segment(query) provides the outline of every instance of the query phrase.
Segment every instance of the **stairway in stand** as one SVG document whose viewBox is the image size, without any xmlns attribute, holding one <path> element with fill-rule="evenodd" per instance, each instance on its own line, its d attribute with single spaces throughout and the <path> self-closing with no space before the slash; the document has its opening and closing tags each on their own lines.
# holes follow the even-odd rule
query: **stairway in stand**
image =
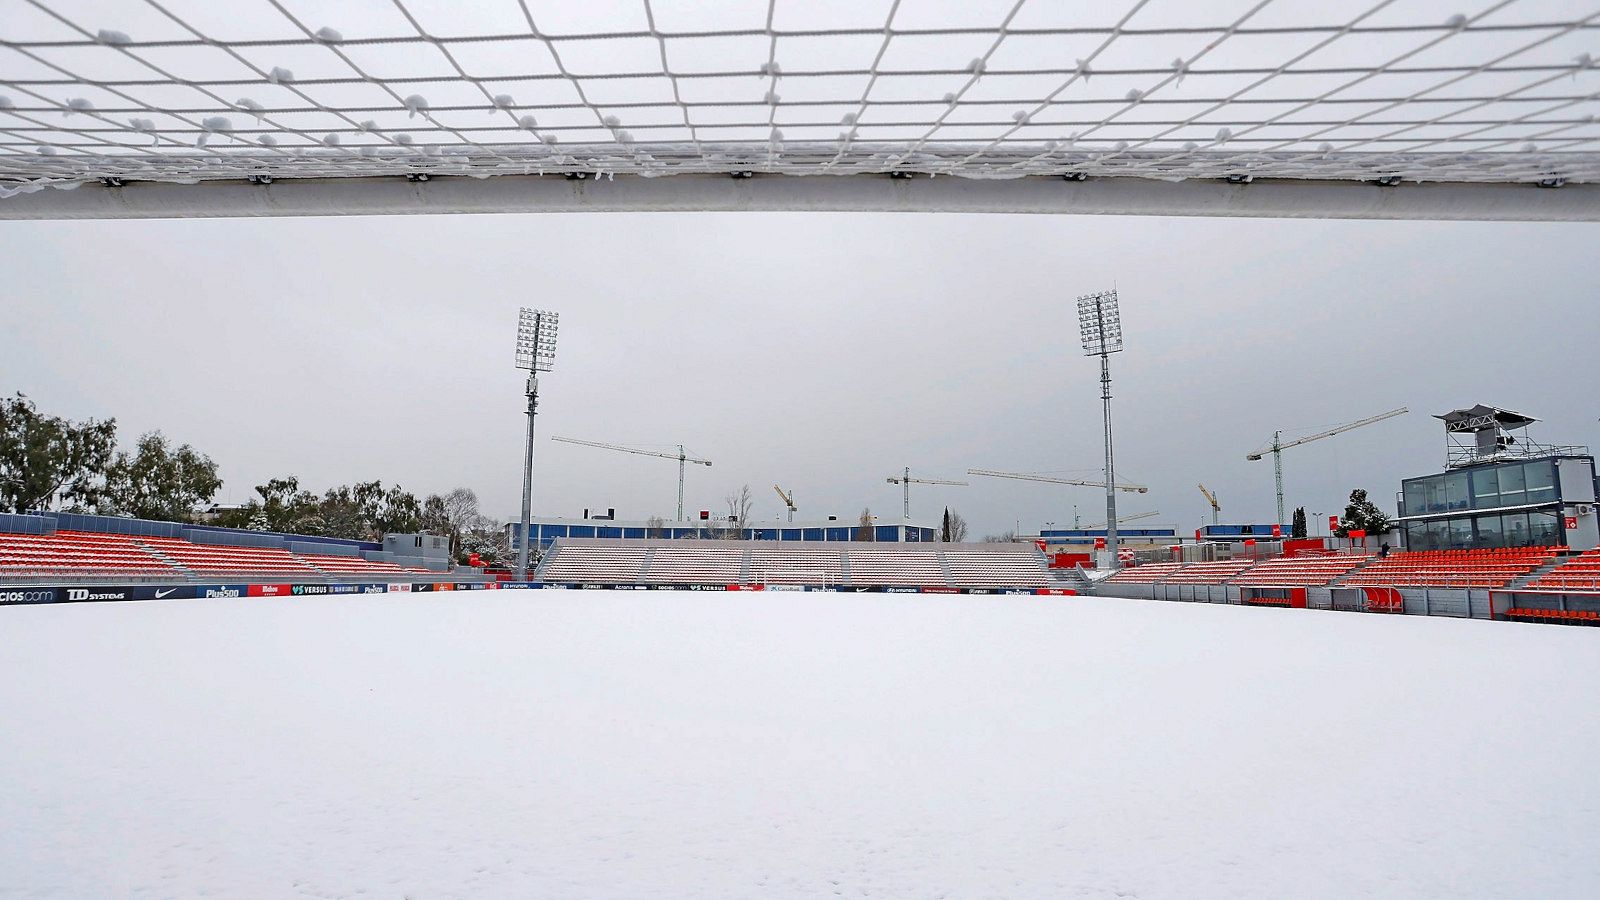
<svg viewBox="0 0 1600 900">
<path fill-rule="evenodd" d="M 134 542 L 141 550 L 176 570 L 185 580 L 192 582 L 199 580 L 193 572 L 177 560 L 156 547 L 150 545 L 136 538 Z"/>
</svg>

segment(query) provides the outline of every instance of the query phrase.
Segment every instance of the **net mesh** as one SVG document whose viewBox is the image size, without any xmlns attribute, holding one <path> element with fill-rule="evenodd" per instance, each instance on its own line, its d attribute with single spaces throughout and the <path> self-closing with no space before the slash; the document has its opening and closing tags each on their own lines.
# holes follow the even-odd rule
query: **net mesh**
<svg viewBox="0 0 1600 900">
<path fill-rule="evenodd" d="M 502 0 L 471 5 L 435 0 L 367 0 L 330 7 L 307 0 L 122 0 L 7 0 L 0 39 L 0 193 L 9 194 L 100 180 L 190 182 L 209 179 L 537 174 L 668 176 L 681 173 L 898 174 L 995 178 L 1034 176 L 1562 183 L 1600 181 L 1600 11 L 1540 0 L 1500 0 L 1460 9 L 1432 2 L 1318 3 L 1302 0 L 1140 0 L 1087 4 L 1024 0 L 692 3 L 685 0 L 598 0 L 581 4 Z"/>
</svg>

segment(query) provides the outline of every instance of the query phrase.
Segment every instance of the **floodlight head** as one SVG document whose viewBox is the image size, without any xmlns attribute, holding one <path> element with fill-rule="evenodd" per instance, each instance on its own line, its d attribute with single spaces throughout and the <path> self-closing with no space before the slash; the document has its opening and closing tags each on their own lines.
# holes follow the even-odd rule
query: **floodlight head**
<svg viewBox="0 0 1600 900">
<path fill-rule="evenodd" d="M 552 371 L 555 355 L 559 313 L 522 307 L 519 312 L 516 347 L 516 368 L 542 373 Z"/>
<path fill-rule="evenodd" d="M 1101 356 L 1124 349 L 1117 293 L 1115 289 L 1080 296 L 1077 300 L 1082 343 L 1085 354 L 1089 356 Z"/>
</svg>

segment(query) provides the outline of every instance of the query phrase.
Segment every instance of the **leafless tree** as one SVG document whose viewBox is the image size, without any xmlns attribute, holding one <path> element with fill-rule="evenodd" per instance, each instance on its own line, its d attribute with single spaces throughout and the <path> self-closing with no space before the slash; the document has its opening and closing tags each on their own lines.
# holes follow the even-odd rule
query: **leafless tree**
<svg viewBox="0 0 1600 900">
<path fill-rule="evenodd" d="M 748 527 L 749 515 L 754 502 L 749 484 L 745 484 L 737 492 L 733 492 L 727 495 L 726 500 L 731 526 L 736 532 Z"/>
<path fill-rule="evenodd" d="M 869 508 L 864 508 L 860 516 L 857 540 L 865 542 L 871 542 L 875 541 L 875 534 L 873 518 Z"/>
<path fill-rule="evenodd" d="M 464 533 L 481 517 L 478 498 L 472 489 L 464 487 L 457 487 L 443 496 L 444 510 L 454 553 L 461 553 Z"/>
<path fill-rule="evenodd" d="M 467 532 L 474 527 L 481 516 L 478 499 L 471 488 L 459 487 L 443 495 L 431 495 L 422 502 L 421 519 L 422 527 L 431 533 L 449 536 L 452 558 L 464 554 L 464 538 Z"/>
<path fill-rule="evenodd" d="M 652 516 L 646 521 L 647 529 L 647 537 L 652 538 L 661 538 L 665 537 L 665 520 L 660 516 Z"/>
<path fill-rule="evenodd" d="M 985 535 L 981 542 L 988 543 L 1016 543 L 1020 541 L 1020 537 L 1015 530 L 1009 530 L 999 534 Z"/>
</svg>

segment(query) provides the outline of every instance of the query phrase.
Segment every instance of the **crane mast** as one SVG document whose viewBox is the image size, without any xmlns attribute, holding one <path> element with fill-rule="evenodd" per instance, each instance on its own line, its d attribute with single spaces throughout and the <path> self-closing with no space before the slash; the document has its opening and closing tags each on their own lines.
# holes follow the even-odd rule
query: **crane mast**
<svg viewBox="0 0 1600 900">
<path fill-rule="evenodd" d="M 1285 511 L 1281 454 L 1283 450 L 1326 438 L 1408 413 L 1408 408 L 1403 407 L 1334 427 L 1318 433 L 1283 443 L 1281 431 L 1274 431 L 1271 441 L 1267 446 L 1246 456 L 1246 461 L 1260 461 L 1268 451 L 1273 455 L 1276 493 L 1277 524 L 1284 525 Z"/>
<path fill-rule="evenodd" d="M 711 466 L 711 461 L 691 456 L 686 453 L 684 445 L 678 443 L 676 453 L 649 450 L 621 445 L 556 436 L 553 441 L 673 460 L 678 462 L 677 521 L 684 521 L 685 468 L 687 464 Z"/>
<path fill-rule="evenodd" d="M 902 475 L 888 477 L 887 482 L 893 484 L 900 484 L 903 489 L 903 521 L 909 521 L 909 491 L 911 483 L 945 485 L 966 486 L 968 482 L 942 479 L 920 478 L 913 478 L 910 474 L 909 467 L 904 467 Z"/>
</svg>

